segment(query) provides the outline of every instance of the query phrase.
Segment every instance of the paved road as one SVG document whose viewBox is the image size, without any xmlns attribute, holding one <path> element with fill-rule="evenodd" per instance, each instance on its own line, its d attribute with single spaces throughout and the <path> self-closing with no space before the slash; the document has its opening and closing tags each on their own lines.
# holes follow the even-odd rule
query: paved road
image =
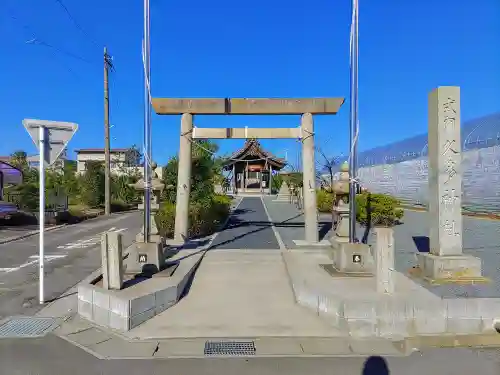
<svg viewBox="0 0 500 375">
<path fill-rule="evenodd" d="M 390 358 L 386 359 L 389 372 L 374 368 L 369 371 L 363 370 L 367 357 L 337 358 L 231 358 L 227 359 L 215 358 L 200 359 L 148 360 L 100 360 L 55 336 L 50 335 L 42 339 L 0 339 L 0 374 L 10 375 L 19 374 L 34 374 L 41 375 L 64 374 L 80 375 L 97 374 L 117 375 L 134 374 L 231 375 L 235 374 L 244 375 L 356 375 L 420 375 L 424 374 L 457 375 L 479 374 L 484 375 L 498 375 L 500 371 L 500 355 L 498 351 L 474 351 L 466 349 L 435 349 L 413 354 L 409 357 Z"/>
<path fill-rule="evenodd" d="M 219 233 L 213 243 L 210 249 L 279 249 L 279 245 L 260 197 L 244 197 L 239 205 L 231 216 L 224 230 Z"/>
<path fill-rule="evenodd" d="M 55 298 L 100 267 L 100 233 L 110 230 L 123 232 L 125 245 L 130 244 L 141 227 L 141 219 L 142 215 L 138 212 L 115 214 L 108 218 L 102 217 L 58 229 L 45 233 L 46 277 L 46 301 Z M 21 314 L 29 315 L 39 310 L 38 299 L 38 247 L 39 235 L 0 245 L 0 318 L 12 315 Z"/>
</svg>

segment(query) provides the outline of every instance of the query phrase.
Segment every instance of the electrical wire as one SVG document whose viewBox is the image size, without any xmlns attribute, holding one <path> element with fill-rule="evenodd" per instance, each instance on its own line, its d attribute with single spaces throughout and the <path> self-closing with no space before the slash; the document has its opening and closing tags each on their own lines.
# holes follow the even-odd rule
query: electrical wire
<svg viewBox="0 0 500 375">
<path fill-rule="evenodd" d="M 60 0 L 55 0 L 65 12 L 72 22 L 77 29 L 91 41 L 95 46 L 99 46 L 95 39 L 90 36 L 83 27 L 79 24 L 75 18 L 64 3 Z"/>
</svg>

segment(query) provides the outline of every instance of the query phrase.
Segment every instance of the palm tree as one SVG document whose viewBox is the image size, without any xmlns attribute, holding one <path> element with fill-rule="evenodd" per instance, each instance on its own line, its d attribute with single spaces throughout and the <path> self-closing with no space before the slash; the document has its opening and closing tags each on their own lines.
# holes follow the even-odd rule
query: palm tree
<svg viewBox="0 0 500 375">
<path fill-rule="evenodd" d="M 27 154 L 25 151 L 19 150 L 11 154 L 10 159 L 10 164 L 11 164 L 15 167 L 21 170 L 24 170 L 28 168 Z"/>
</svg>

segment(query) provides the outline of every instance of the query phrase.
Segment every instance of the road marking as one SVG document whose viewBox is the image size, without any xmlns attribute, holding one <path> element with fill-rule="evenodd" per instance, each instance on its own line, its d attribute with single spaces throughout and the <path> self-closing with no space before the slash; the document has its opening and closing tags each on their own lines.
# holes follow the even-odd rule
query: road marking
<svg viewBox="0 0 500 375">
<path fill-rule="evenodd" d="M 29 259 L 34 259 L 32 260 L 27 262 L 17 267 L 7 268 L 0 268 L 0 272 L 7 273 L 14 272 L 32 265 L 38 264 L 38 260 L 39 256 L 38 255 L 34 255 L 29 257 Z M 60 259 L 65 257 L 68 255 L 59 254 L 56 254 L 52 255 L 45 255 L 44 258 L 45 262 L 49 262 L 56 259 Z"/>
<path fill-rule="evenodd" d="M 54 259 L 58 259 L 66 257 L 68 255 L 62 254 L 57 254 L 53 255 L 46 255 L 45 254 L 44 259 L 49 261 Z M 38 259 L 39 257 L 38 255 L 34 255 L 29 257 L 31 259 Z"/>
<path fill-rule="evenodd" d="M 102 234 L 109 232 L 114 232 L 119 233 L 123 232 L 127 230 L 127 228 L 123 228 L 117 229 L 115 227 L 111 227 L 110 229 L 102 232 L 90 238 L 86 239 L 82 239 L 75 242 L 71 242 L 64 245 L 57 246 L 58 249 L 70 250 L 75 249 L 82 249 L 97 245 L 101 242 L 101 238 Z"/>
<path fill-rule="evenodd" d="M 119 233 L 123 232 L 127 230 L 127 228 L 123 228 L 117 229 L 115 227 L 111 227 L 110 229 L 102 232 L 90 238 L 78 240 L 78 241 L 69 243 L 65 245 L 57 246 L 58 249 L 62 249 L 69 250 L 77 248 L 85 248 L 97 245 L 101 242 L 101 235 L 107 232 L 115 232 Z M 36 264 L 38 264 L 39 255 L 32 255 L 27 262 L 15 267 L 0 268 L 0 273 L 2 274 L 14 272 L 26 267 Z M 53 261 L 52 260 L 65 258 L 68 254 L 55 254 L 51 255 L 45 255 L 43 259 L 47 262 Z"/>
</svg>

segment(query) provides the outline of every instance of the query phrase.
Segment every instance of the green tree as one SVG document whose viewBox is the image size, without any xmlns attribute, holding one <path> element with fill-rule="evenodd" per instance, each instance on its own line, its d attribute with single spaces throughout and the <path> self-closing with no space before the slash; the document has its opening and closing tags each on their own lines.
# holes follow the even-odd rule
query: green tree
<svg viewBox="0 0 500 375">
<path fill-rule="evenodd" d="M 191 180 L 191 193 L 190 198 L 195 201 L 199 201 L 210 198 L 214 195 L 214 181 L 216 174 L 220 167 L 216 164 L 216 159 L 212 154 L 218 151 L 218 145 L 208 140 L 196 140 L 193 145 L 192 156 L 193 154 Z M 163 170 L 163 181 L 166 186 L 177 186 L 178 157 L 172 157 Z M 175 203 L 176 197 L 176 193 L 175 189 L 165 189 L 162 195 L 162 198 L 172 203 Z"/>
<path fill-rule="evenodd" d="M 104 168 L 101 162 L 89 161 L 86 164 L 86 169 L 84 174 L 80 177 L 81 195 L 82 202 L 86 205 L 93 208 L 98 207 L 104 203 L 104 189 L 105 181 Z"/>
<path fill-rule="evenodd" d="M 25 151 L 19 150 L 11 154 L 10 159 L 10 164 L 19 169 L 23 171 L 23 170 L 28 169 L 27 153 Z"/>
</svg>

